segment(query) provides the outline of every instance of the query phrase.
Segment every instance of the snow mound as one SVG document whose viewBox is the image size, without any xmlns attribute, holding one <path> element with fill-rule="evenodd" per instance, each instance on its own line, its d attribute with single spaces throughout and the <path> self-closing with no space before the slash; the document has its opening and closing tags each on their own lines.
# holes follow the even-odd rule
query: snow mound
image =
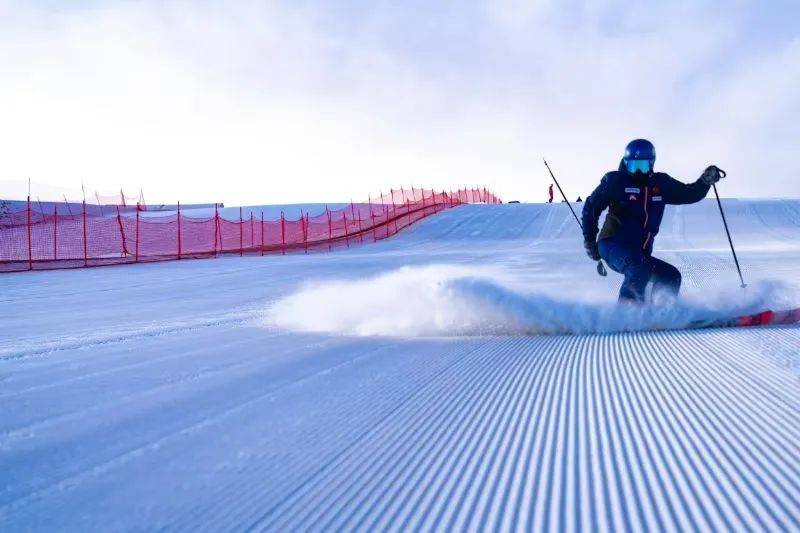
<svg viewBox="0 0 800 533">
<path fill-rule="evenodd" d="M 626 331 L 681 328 L 698 319 L 723 318 L 770 309 L 790 308 L 796 300 L 788 288 L 779 282 L 763 282 L 744 289 L 734 288 L 700 296 L 650 306 L 618 305 L 614 302 L 571 300 L 537 292 L 519 283 L 503 270 L 449 265 L 406 267 L 373 277 L 359 280 L 340 280 L 311 283 L 272 304 L 267 311 L 265 320 L 267 325 L 287 330 L 365 336 L 442 336 L 612 333 Z"/>
</svg>

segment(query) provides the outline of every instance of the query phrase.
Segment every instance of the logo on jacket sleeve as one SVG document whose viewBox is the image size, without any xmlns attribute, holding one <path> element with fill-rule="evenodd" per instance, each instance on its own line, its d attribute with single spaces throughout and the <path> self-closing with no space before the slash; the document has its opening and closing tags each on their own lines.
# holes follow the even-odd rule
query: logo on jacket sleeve
<svg viewBox="0 0 800 533">
<path fill-rule="evenodd" d="M 636 201 L 637 200 L 637 196 L 635 194 L 631 194 L 628 196 L 628 200 L 632 201 Z"/>
<path fill-rule="evenodd" d="M 634 187 L 629 187 L 625 188 L 625 193 L 634 193 L 638 194 L 641 192 L 640 188 Z"/>
<path fill-rule="evenodd" d="M 653 194 L 660 194 L 661 191 L 659 186 L 654 186 L 652 189 Z"/>
</svg>

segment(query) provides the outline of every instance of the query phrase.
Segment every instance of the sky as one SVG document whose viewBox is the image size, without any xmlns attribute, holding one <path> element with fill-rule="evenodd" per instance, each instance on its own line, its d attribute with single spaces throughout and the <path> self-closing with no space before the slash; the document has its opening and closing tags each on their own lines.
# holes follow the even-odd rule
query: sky
<svg viewBox="0 0 800 533">
<path fill-rule="evenodd" d="M 425 1 L 343 0 L 245 1 L 165 0 L 119 1 L 0 0 L 0 197 L 9 195 L 11 184 L 30 179 L 42 190 L 47 186 L 139 192 L 150 202 L 224 202 L 228 205 L 357 200 L 400 186 L 451 188 L 485 185 L 506 200 L 543 201 L 549 179 L 541 159 L 547 158 L 570 198 L 589 194 L 605 172 L 616 168 L 626 143 L 637 136 L 651 139 L 658 149 L 657 169 L 691 182 L 711 163 L 729 171 L 719 193 L 732 197 L 800 197 L 800 28 L 800 4 L 796 0 L 586 1 L 562 0 Z"/>
</svg>

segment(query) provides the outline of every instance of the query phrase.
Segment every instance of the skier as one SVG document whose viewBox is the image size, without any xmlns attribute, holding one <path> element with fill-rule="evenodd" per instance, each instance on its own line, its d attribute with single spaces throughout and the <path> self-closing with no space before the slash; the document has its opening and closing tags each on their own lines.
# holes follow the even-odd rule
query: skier
<svg viewBox="0 0 800 533">
<path fill-rule="evenodd" d="M 553 201 L 553 184 L 550 184 L 548 188 L 548 194 L 549 198 L 548 199 L 548 203 L 552 203 Z"/>
<path fill-rule="evenodd" d="M 712 185 L 724 176 L 716 166 L 708 166 L 696 182 L 687 185 L 667 175 L 653 170 L 656 154 L 653 144 L 645 139 L 635 139 L 628 144 L 618 170 L 605 174 L 599 185 L 584 203 L 582 215 L 585 246 L 588 255 L 595 261 L 605 260 L 609 267 L 625 276 L 619 294 L 619 302 L 644 302 L 647 284 L 653 282 L 653 296 L 660 295 L 677 296 L 681 283 L 681 275 L 677 268 L 652 256 L 654 239 L 658 232 L 666 204 L 692 204 L 704 198 Z M 608 213 L 598 239 L 598 218 L 607 207 Z"/>
</svg>

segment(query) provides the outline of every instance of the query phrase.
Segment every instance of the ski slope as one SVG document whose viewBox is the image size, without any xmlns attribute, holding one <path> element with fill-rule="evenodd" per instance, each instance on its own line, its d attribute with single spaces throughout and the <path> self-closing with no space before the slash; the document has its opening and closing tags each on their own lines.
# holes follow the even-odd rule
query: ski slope
<svg viewBox="0 0 800 533">
<path fill-rule="evenodd" d="M 731 200 L 724 203 L 749 289 L 740 289 L 715 202 L 668 208 L 655 252 L 684 273 L 684 298 L 670 309 L 619 311 L 614 304 L 621 276 L 598 277 L 583 250 L 574 220 L 565 205 L 467 205 L 442 212 L 389 239 L 330 253 L 188 261 L 5 275 L 0 284 L 0 530 L 358 530 L 377 529 L 630 530 L 800 530 L 800 328 L 793 326 L 744 329 L 626 331 L 652 325 L 674 327 L 698 315 L 800 306 L 800 200 Z"/>
</svg>

